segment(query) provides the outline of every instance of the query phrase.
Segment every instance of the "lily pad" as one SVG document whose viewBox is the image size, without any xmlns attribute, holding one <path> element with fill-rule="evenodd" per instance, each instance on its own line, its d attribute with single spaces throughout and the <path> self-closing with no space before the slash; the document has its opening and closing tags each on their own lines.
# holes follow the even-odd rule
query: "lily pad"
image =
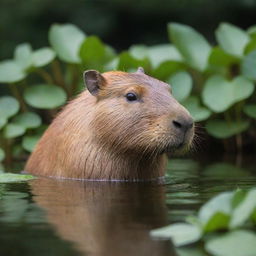
<svg viewBox="0 0 256 256">
<path fill-rule="evenodd" d="M 25 72 L 23 70 L 15 61 L 11 60 L 8 60 L 0 62 L 0 83 L 14 83 L 23 80 L 26 76 Z"/>
<path fill-rule="evenodd" d="M 208 58 L 210 54 L 211 50 L 211 46 L 203 36 L 192 28 L 186 25 L 175 23 L 168 23 L 168 31 L 170 39 L 179 51 L 187 63 L 194 68 L 200 71 L 204 71 L 208 64 Z"/>
<path fill-rule="evenodd" d="M 243 109 L 243 110 L 248 116 L 253 118 L 256 119 L 256 104 L 248 104 L 250 105 L 245 105 Z"/>
<path fill-rule="evenodd" d="M 32 128 L 36 128 L 40 126 L 42 122 L 41 117 L 35 113 L 31 112 L 24 112 L 26 113 L 22 113 L 14 117 L 16 118 L 13 119 L 13 123 L 17 124 L 24 127 L 26 129 Z"/>
<path fill-rule="evenodd" d="M 18 137 L 24 134 L 26 130 L 24 127 L 17 124 L 12 123 L 8 123 L 5 127 L 4 129 L 4 133 L 3 134 L 5 138 L 9 139 L 13 138 Z"/>
<path fill-rule="evenodd" d="M 215 256 L 255 256 L 256 250 L 256 237 L 255 233 L 249 231 L 239 230 L 240 231 L 235 231 L 222 235 L 220 235 L 215 238 L 211 239 L 207 242 L 205 247 L 208 253 L 209 253 Z"/>
<path fill-rule="evenodd" d="M 161 238 L 165 238 L 172 239 L 174 245 L 178 247 L 196 242 L 200 239 L 202 234 L 200 229 L 196 226 L 190 224 L 180 223 L 175 223 L 177 224 L 169 225 L 169 226 L 157 229 L 151 231 L 150 234 L 152 237 Z"/>
<path fill-rule="evenodd" d="M 0 150 L 0 162 L 2 162 L 3 161 L 5 157 L 5 153 L 1 147 Z"/>
<path fill-rule="evenodd" d="M 216 37 L 219 44 L 224 51 L 230 54 L 235 56 L 242 57 L 244 52 L 245 47 L 249 41 L 250 39 L 249 35 L 246 32 L 239 28 L 235 26 L 228 23 L 221 23 L 219 27 L 217 28 L 216 33 Z"/>
<path fill-rule="evenodd" d="M 50 109 L 58 107 L 62 105 L 66 102 L 67 97 L 65 91 L 61 88 L 54 85 L 45 84 L 41 84 L 39 85 L 35 85 L 26 89 L 24 93 L 24 98 L 27 104 L 28 104 L 33 107 L 43 109 Z"/>
<path fill-rule="evenodd" d="M 211 114 L 211 111 L 208 109 L 204 107 L 200 106 L 200 104 L 199 99 L 195 96 L 190 96 L 190 97 L 186 99 L 186 100 L 182 102 L 182 106 L 183 104 L 188 110 L 192 116 L 195 122 L 198 122 L 203 121 L 209 118 Z"/>
<path fill-rule="evenodd" d="M 171 76 L 167 82 L 171 85 L 172 89 L 173 96 L 179 101 L 183 101 L 190 95 L 192 88 L 192 82 L 193 84 L 192 78 L 189 73 L 182 71 L 184 72 L 179 72 Z"/>
<path fill-rule="evenodd" d="M 62 61 L 70 63 L 78 63 L 82 62 L 79 56 L 79 50 L 83 42 L 86 37 L 85 33 L 82 31 L 77 27 L 71 24 L 66 24 L 62 25 L 58 24 L 55 24 L 51 26 L 49 33 L 49 40 L 51 45 L 57 54 L 57 55 Z"/>
<path fill-rule="evenodd" d="M 223 77 L 219 75 L 213 75 L 207 80 L 203 90 L 202 96 L 204 104 L 208 106 L 212 110 L 217 113 L 223 112 L 237 102 L 246 99 L 251 96 L 254 90 L 254 84 L 247 79 L 241 76 L 237 77 L 232 81 L 227 80 Z"/>
<path fill-rule="evenodd" d="M 30 180 L 35 178 L 34 176 L 30 175 L 21 174 L 7 173 L 0 173 L 0 183 L 11 183 L 22 182 Z"/>
<path fill-rule="evenodd" d="M 16 114 L 19 110 L 19 103 L 14 97 L 8 96 L 2 96 L 4 97 L 0 97 L 0 116 L 2 120 L 2 124 L 6 123 L 4 119 L 7 119 L 12 116 Z"/>
<path fill-rule="evenodd" d="M 221 139 L 223 139 L 231 137 L 237 134 L 241 133 L 246 130 L 247 130 L 250 124 L 248 121 L 235 122 L 231 122 L 227 123 L 226 121 L 222 120 L 209 120 L 206 125 L 206 129 L 208 133 L 214 137 Z"/>
<path fill-rule="evenodd" d="M 29 152 L 32 152 L 34 149 L 37 143 L 41 137 L 42 136 L 36 135 L 29 135 L 31 136 L 27 136 L 23 137 L 22 142 L 22 147 Z"/>
</svg>

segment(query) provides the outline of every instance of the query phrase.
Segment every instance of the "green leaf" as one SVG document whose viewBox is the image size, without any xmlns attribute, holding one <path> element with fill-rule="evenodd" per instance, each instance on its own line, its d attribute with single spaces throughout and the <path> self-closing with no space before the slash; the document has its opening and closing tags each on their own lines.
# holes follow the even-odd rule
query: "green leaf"
<svg viewBox="0 0 256 256">
<path fill-rule="evenodd" d="M 212 75 L 206 82 L 203 91 L 202 96 L 204 104 L 208 106 L 212 110 L 217 113 L 223 112 L 233 105 L 235 103 L 247 98 L 251 96 L 254 90 L 254 84 L 250 81 L 245 78 L 240 76 L 235 78 L 233 81 L 229 81 L 225 80 L 223 76 L 217 75 Z"/>
<path fill-rule="evenodd" d="M 0 150 L 0 162 L 2 162 L 5 158 L 5 153 L 3 149 L 1 147 Z"/>
<path fill-rule="evenodd" d="M 246 77 L 253 80 L 256 80 L 256 51 L 253 51 L 251 52 L 243 58 L 241 65 L 241 73 Z"/>
<path fill-rule="evenodd" d="M 35 113 L 31 112 L 26 112 L 18 115 L 13 119 L 13 123 L 17 124 L 24 127 L 26 129 L 32 128 L 36 128 L 40 126 L 42 122 L 41 117 Z"/>
<path fill-rule="evenodd" d="M 0 173 L 0 183 L 11 183 L 22 182 L 30 180 L 35 178 L 34 176 L 30 175 L 19 174 L 9 173 Z"/>
<path fill-rule="evenodd" d="M 20 81 L 24 79 L 26 75 L 24 71 L 22 69 L 15 61 L 11 60 L 8 60 L 0 62 L 0 83 L 14 83 Z"/>
<path fill-rule="evenodd" d="M 172 239 L 173 242 L 176 247 L 181 246 L 189 244 L 196 242 L 200 239 L 202 234 L 200 229 L 196 226 L 189 224 L 182 223 L 178 223 L 150 231 L 150 235 L 153 237 L 160 238 L 167 238 Z"/>
<path fill-rule="evenodd" d="M 237 189 L 234 194 L 231 202 L 233 210 L 235 208 L 243 201 L 247 194 L 247 191 L 246 190 L 238 189 Z"/>
<path fill-rule="evenodd" d="M 227 227 L 228 225 L 228 219 L 231 212 L 231 199 L 234 193 L 230 192 L 225 192 L 216 196 L 210 200 L 200 208 L 198 215 L 199 219 L 204 226 L 204 230 L 207 231 L 211 231 Z"/>
<path fill-rule="evenodd" d="M 16 114 L 19 110 L 19 102 L 14 98 L 10 96 L 2 96 L 4 97 L 0 97 L 0 117 L 3 119 L 8 119 L 10 117 Z M 6 122 L 3 120 L 2 123 L 2 124 Z"/>
<path fill-rule="evenodd" d="M 70 63 L 80 63 L 81 61 L 79 55 L 79 50 L 86 36 L 82 30 L 71 24 L 66 24 L 62 25 L 58 24 L 55 24 L 51 26 L 49 33 L 49 40 L 51 45 L 57 54 L 57 55 L 62 61 Z"/>
<path fill-rule="evenodd" d="M 256 104 L 248 104 L 250 105 L 245 105 L 243 109 L 243 110 L 248 116 L 253 118 L 256 119 Z"/>
<path fill-rule="evenodd" d="M 242 202 L 235 208 L 232 214 L 231 220 L 230 223 L 230 228 L 236 228 L 245 224 L 245 223 L 250 217 L 253 213 L 256 208 L 256 191 L 255 189 L 249 191 Z"/>
<path fill-rule="evenodd" d="M 226 67 L 239 62 L 239 60 L 238 58 L 231 55 L 227 53 L 220 48 L 218 47 L 213 47 L 211 53 L 209 57 L 209 64 L 216 66 L 221 66 Z"/>
<path fill-rule="evenodd" d="M 54 61 L 52 60 L 56 57 L 56 53 L 50 48 L 48 47 L 44 47 L 42 48 L 37 50 L 33 52 L 32 57 L 32 65 L 35 67 L 41 67 L 45 66 L 51 62 Z"/>
<path fill-rule="evenodd" d="M 20 136 L 24 134 L 26 129 L 24 127 L 17 124 L 10 123 L 6 125 L 4 129 L 4 137 L 8 139 L 13 138 Z"/>
<path fill-rule="evenodd" d="M 187 108 L 193 118 L 195 122 L 198 122 L 203 121 L 209 118 L 211 114 L 211 111 L 204 107 L 201 107 L 200 104 L 199 99 L 195 96 L 191 96 L 185 100 L 182 104 L 186 108 Z"/>
<path fill-rule="evenodd" d="M 183 101 L 190 95 L 192 88 L 192 82 L 193 84 L 192 78 L 189 73 L 182 71 L 184 72 L 179 72 L 171 76 L 167 82 L 171 85 L 172 89 L 173 96 L 179 101 Z"/>
<path fill-rule="evenodd" d="M 64 104 L 66 100 L 66 95 L 65 91 L 61 88 L 54 85 L 42 84 L 38 85 L 35 85 L 26 89 L 24 93 L 24 98 L 27 104 L 28 104 L 33 107 L 43 109 L 50 109 L 58 107 Z"/>
<path fill-rule="evenodd" d="M 81 46 L 80 51 L 80 56 L 82 60 L 82 61 L 86 68 L 102 70 L 103 69 L 104 61 L 105 61 L 106 49 L 104 45 L 100 39 L 98 37 L 94 36 L 90 36 L 85 39 Z"/>
<path fill-rule="evenodd" d="M 249 41 L 250 39 L 247 33 L 241 29 L 233 25 L 226 23 L 221 23 L 219 27 L 217 28 L 216 33 L 216 37 L 219 44 L 224 51 L 230 54 L 238 57 L 242 57 L 244 52 L 245 47 Z"/>
<path fill-rule="evenodd" d="M 30 44 L 26 43 L 18 45 L 15 49 L 14 58 L 16 63 L 23 69 L 21 70 L 26 70 L 28 68 L 32 65 L 32 48 Z"/>
<path fill-rule="evenodd" d="M 184 58 L 187 63 L 194 68 L 200 71 L 204 71 L 207 68 L 208 60 L 211 51 L 211 47 L 204 37 L 192 28 L 188 26 L 176 23 L 169 23 L 168 26 L 169 37 Z"/>
<path fill-rule="evenodd" d="M 22 140 L 22 147 L 29 152 L 32 152 L 35 147 L 37 143 L 41 137 L 40 135 L 32 135 L 28 136 L 24 136 Z"/>
<path fill-rule="evenodd" d="M 0 119 L 0 129 L 2 129 L 6 124 L 7 123 L 7 119 L 6 118 L 1 116 Z M 1 114 L 1 109 L 0 112 Z"/>
<path fill-rule="evenodd" d="M 246 121 L 236 122 L 231 122 L 227 123 L 226 121 L 220 120 L 209 120 L 206 124 L 206 129 L 208 133 L 214 137 L 221 139 L 223 139 L 231 137 L 237 134 L 241 133 L 246 130 L 247 130 L 250 124 L 250 123 Z"/>
<path fill-rule="evenodd" d="M 240 230 L 241 231 L 236 231 L 230 232 L 226 234 L 217 236 L 215 238 L 208 240 L 205 247 L 207 251 L 207 252 L 215 256 L 254 256 L 256 251 L 256 236 L 253 232 Z"/>
</svg>

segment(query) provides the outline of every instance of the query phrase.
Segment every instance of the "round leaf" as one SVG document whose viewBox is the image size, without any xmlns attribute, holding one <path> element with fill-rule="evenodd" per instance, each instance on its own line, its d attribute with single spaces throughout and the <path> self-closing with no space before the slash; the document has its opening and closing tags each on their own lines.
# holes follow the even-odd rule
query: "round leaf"
<svg viewBox="0 0 256 256">
<path fill-rule="evenodd" d="M 250 39 L 247 33 L 241 29 L 233 25 L 226 23 L 221 23 L 219 27 L 217 28 L 216 33 L 216 37 L 219 44 L 224 51 L 230 54 L 235 56 L 242 57 L 243 55 L 245 46 L 246 46 Z"/>
<path fill-rule="evenodd" d="M 177 224 L 169 225 L 169 226 L 153 230 L 150 233 L 151 236 L 161 238 L 171 238 L 175 246 L 181 246 L 196 242 L 197 241 L 201 238 L 201 230 L 196 226 L 190 224 L 180 223 L 175 223 Z"/>
<path fill-rule="evenodd" d="M 1 147 L 0 149 L 0 162 L 4 160 L 5 156 L 5 153 Z"/>
<path fill-rule="evenodd" d="M 50 63 L 54 59 L 56 55 L 54 51 L 50 48 L 49 47 L 45 47 L 40 49 L 39 49 L 35 51 L 32 55 L 32 65 L 35 67 L 42 67 Z"/>
<path fill-rule="evenodd" d="M 256 80 L 256 51 L 253 51 L 251 52 L 243 58 L 241 66 L 241 71 L 244 76 L 250 79 L 255 80 Z"/>
<path fill-rule="evenodd" d="M 211 47 L 204 37 L 192 28 L 188 26 L 175 23 L 169 23 L 168 26 L 169 37 L 184 58 L 187 63 L 194 68 L 201 71 L 205 70 L 208 64 L 208 58 L 211 51 Z"/>
<path fill-rule="evenodd" d="M 26 113 L 22 113 L 16 116 L 13 120 L 14 123 L 24 127 L 26 129 L 39 127 L 40 126 L 42 121 L 40 116 L 35 113 L 31 112 L 24 112 Z"/>
<path fill-rule="evenodd" d="M 32 62 L 32 48 L 30 44 L 26 43 L 19 45 L 15 48 L 14 58 L 16 63 L 24 70 L 25 70 L 31 66 Z"/>
<path fill-rule="evenodd" d="M 7 124 L 4 130 L 4 137 L 8 139 L 17 137 L 23 135 L 25 133 L 25 129 L 24 127 L 17 124 L 10 123 L 8 124 Z"/>
<path fill-rule="evenodd" d="M 5 96 L 0 98 L 0 115 L 1 119 L 8 119 L 10 117 L 16 114 L 19 110 L 19 102 L 14 98 L 10 96 Z M 3 120 L 2 123 L 6 122 Z"/>
<path fill-rule="evenodd" d="M 256 104 L 251 104 L 249 105 L 245 105 L 243 111 L 244 109 L 244 111 L 248 116 L 253 118 L 256 119 Z"/>
<path fill-rule="evenodd" d="M 229 66 L 232 64 L 240 62 L 238 58 L 231 55 L 227 53 L 220 48 L 218 47 L 213 47 L 211 53 L 209 57 L 209 64 L 217 66 L 225 66 L 223 67 Z"/>
<path fill-rule="evenodd" d="M 37 85 L 27 88 L 24 93 L 24 98 L 27 103 L 31 106 L 36 108 L 45 109 L 50 109 L 58 107 L 64 104 L 66 100 L 66 95 L 65 91 L 61 88 L 54 85 L 42 84 L 41 85 Z"/>
<path fill-rule="evenodd" d="M 4 117 L 0 117 L 0 129 L 4 127 L 7 122 L 7 119 Z"/>
<path fill-rule="evenodd" d="M 173 95 L 178 101 L 182 101 L 186 99 L 190 94 L 192 89 L 192 79 L 189 73 L 182 71 L 184 72 L 179 72 L 170 77 L 171 78 L 167 81 L 169 82 L 172 88 Z"/>
<path fill-rule="evenodd" d="M 24 79 L 26 75 L 24 71 L 22 69 L 15 61 L 11 60 L 8 60 L 0 62 L 0 83 L 14 83 Z"/>
<path fill-rule="evenodd" d="M 237 134 L 241 133 L 246 130 L 247 130 L 249 126 L 249 122 L 244 121 L 238 122 L 232 122 L 228 123 L 222 120 L 209 120 L 206 125 L 206 129 L 208 133 L 214 137 L 221 139 L 223 139 L 231 137 Z"/>
<path fill-rule="evenodd" d="M 185 108 L 186 107 L 192 116 L 195 122 L 198 122 L 203 121 L 209 118 L 211 114 L 211 110 L 210 112 L 207 108 L 203 107 L 200 106 L 199 100 L 198 98 L 194 96 L 191 96 L 183 102 L 182 101 L 182 106 L 183 104 Z"/>
<path fill-rule="evenodd" d="M 219 235 L 215 238 L 211 239 L 207 242 L 205 247 L 208 253 L 209 253 L 215 256 L 254 256 L 256 251 L 256 235 L 252 232 L 240 230 L 241 231 L 234 231 L 223 235 Z"/>
<path fill-rule="evenodd" d="M 22 147 L 26 150 L 30 152 L 32 152 L 35 147 L 41 136 L 37 135 L 33 135 L 35 136 L 27 136 L 23 137 L 22 142 Z"/>
<path fill-rule="evenodd" d="M 71 24 L 59 25 L 61 24 L 55 24 L 51 26 L 49 33 L 49 39 L 50 43 L 60 59 L 65 62 L 72 63 L 80 63 L 81 61 L 79 55 L 79 51 L 80 47 L 86 36 L 85 36 L 84 32 L 75 26 Z"/>
</svg>

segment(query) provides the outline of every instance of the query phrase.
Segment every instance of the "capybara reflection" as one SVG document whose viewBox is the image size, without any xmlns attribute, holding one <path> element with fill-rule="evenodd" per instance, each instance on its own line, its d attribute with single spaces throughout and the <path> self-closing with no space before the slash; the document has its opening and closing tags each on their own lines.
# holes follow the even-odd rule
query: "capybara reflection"
<svg viewBox="0 0 256 256">
<path fill-rule="evenodd" d="M 182 151 L 190 146 L 194 133 L 194 125 L 191 117 L 187 110 L 174 99 L 169 85 L 145 74 L 141 67 L 134 73 L 129 73 L 117 71 L 107 72 L 102 74 L 94 70 L 84 72 L 84 80 L 88 90 L 83 91 L 78 97 L 69 103 L 53 121 L 42 137 L 29 159 L 25 168 L 27 172 L 42 176 L 50 176 L 81 179 L 126 180 L 146 180 L 153 179 L 163 176 L 165 172 L 167 152 Z"/>
</svg>

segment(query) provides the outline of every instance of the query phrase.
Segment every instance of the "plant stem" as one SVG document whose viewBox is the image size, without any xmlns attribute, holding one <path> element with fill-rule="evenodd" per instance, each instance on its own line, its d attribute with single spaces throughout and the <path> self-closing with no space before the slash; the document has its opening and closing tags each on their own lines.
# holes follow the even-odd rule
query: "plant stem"
<svg viewBox="0 0 256 256">
<path fill-rule="evenodd" d="M 77 87 L 79 81 L 79 77 L 78 70 L 76 65 L 71 65 L 70 67 L 72 75 L 72 79 L 70 91 L 70 94 L 73 95 L 76 93 Z"/>
<path fill-rule="evenodd" d="M 53 78 L 52 78 L 50 74 L 43 69 L 37 69 L 36 72 L 37 73 L 44 79 L 46 83 L 50 84 L 54 84 Z"/>
<path fill-rule="evenodd" d="M 20 92 L 15 84 L 9 84 L 9 87 L 14 97 L 18 100 L 21 107 L 21 109 L 24 113 L 25 112 L 27 111 L 27 107 L 20 93 Z"/>
<path fill-rule="evenodd" d="M 56 60 L 55 59 L 52 63 L 52 68 L 55 80 L 57 84 L 61 87 L 67 92 L 68 92 L 67 88 L 66 87 L 65 80 L 64 82 L 63 76 L 59 62 Z"/>
</svg>

